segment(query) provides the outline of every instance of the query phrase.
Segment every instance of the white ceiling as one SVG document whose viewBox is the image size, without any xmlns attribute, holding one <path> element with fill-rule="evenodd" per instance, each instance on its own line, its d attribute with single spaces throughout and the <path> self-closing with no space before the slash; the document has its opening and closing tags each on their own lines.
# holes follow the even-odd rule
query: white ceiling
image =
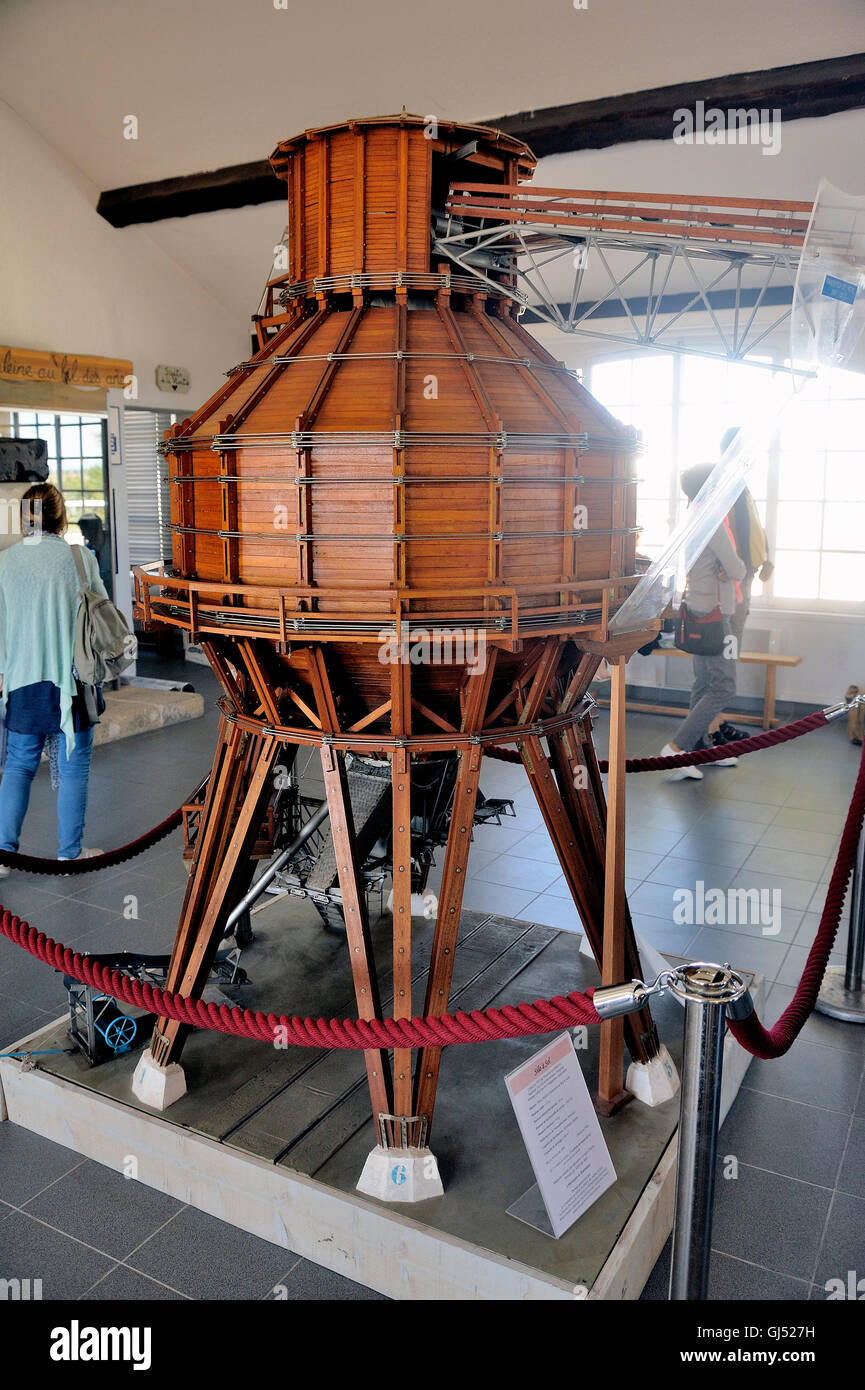
<svg viewBox="0 0 865 1390">
<path fill-rule="evenodd" d="M 448 118 L 474 120 L 674 83 L 858 52 L 865 48 L 864 0 L 588 0 L 585 10 L 568 0 L 384 0 L 285 0 L 288 9 L 276 9 L 271 0 L 57 0 L 2 0 L 3 94 L 10 105 L 100 190 L 266 157 L 280 138 L 345 117 L 408 110 Z M 122 118 L 132 113 L 139 119 L 139 140 L 123 139 Z"/>
</svg>

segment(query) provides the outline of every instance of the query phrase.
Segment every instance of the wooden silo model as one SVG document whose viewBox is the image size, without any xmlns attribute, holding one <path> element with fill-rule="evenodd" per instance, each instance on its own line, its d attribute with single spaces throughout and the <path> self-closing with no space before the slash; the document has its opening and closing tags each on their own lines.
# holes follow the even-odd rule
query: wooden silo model
<svg viewBox="0 0 865 1390">
<path fill-rule="evenodd" d="M 278 762 L 289 763 L 302 744 L 319 747 L 359 1015 L 375 1017 L 379 1003 L 345 762 L 347 752 L 384 763 L 392 794 L 393 1012 L 398 1017 L 446 1012 L 482 756 L 493 745 L 518 747 L 578 909 L 600 963 L 605 911 L 605 803 L 584 696 L 603 655 L 618 657 L 647 639 L 607 640 L 607 622 L 634 582 L 636 538 L 634 440 L 520 324 L 513 300 L 489 287 L 514 283 L 506 244 L 485 267 L 485 281 L 431 261 L 431 221 L 456 176 L 495 187 L 528 179 L 535 162 L 526 145 L 493 129 L 432 123 L 404 114 L 309 131 L 278 146 L 270 162 L 288 187 L 288 271 L 271 285 L 269 311 L 256 320 L 260 351 L 238 367 L 206 405 L 169 435 L 174 572 L 138 571 L 139 609 L 145 620 L 173 621 L 201 643 L 224 690 L 221 729 L 167 987 L 194 995 L 202 989 L 230 910 L 245 889 Z M 425 998 L 412 998 L 412 783 L 425 765 L 446 753 L 455 765 L 452 810 Z M 441 1053 L 366 1054 L 372 1104 L 383 1142 L 423 1144 L 431 1123 Z M 626 906 L 607 897 L 607 965 L 640 974 Z M 621 1020 L 606 1024 L 598 1102 L 609 1111 L 622 1099 Z M 624 1036 L 636 1061 L 652 1058 L 658 1042 L 648 1011 L 625 1021 Z M 163 1067 L 179 1058 L 184 1029 L 164 1019 L 153 1036 L 152 1061 Z M 309 980 L 309 1012 L 317 1012 L 315 980 Z"/>
</svg>

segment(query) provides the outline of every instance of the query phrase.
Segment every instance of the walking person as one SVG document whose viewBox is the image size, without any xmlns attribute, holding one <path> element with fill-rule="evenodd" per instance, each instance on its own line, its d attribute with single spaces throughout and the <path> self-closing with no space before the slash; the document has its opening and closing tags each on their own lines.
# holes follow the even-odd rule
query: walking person
<svg viewBox="0 0 865 1390">
<path fill-rule="evenodd" d="M 0 554 L 0 676 L 7 734 L 6 760 L 0 788 L 0 850 L 16 851 L 29 802 L 31 785 L 47 740 L 53 785 L 58 791 L 58 858 L 66 861 L 100 853 L 82 848 L 94 728 L 104 707 L 100 687 L 85 686 L 77 680 L 72 666 L 81 583 L 75 558 L 64 537 L 68 524 L 63 496 L 53 484 L 41 483 L 29 488 L 22 499 L 23 539 Z M 89 587 L 106 597 L 95 554 L 80 546 Z M 7 877 L 11 869 L 0 865 L 0 877 Z M 31 512 L 37 513 L 36 524 L 28 518 Z"/>
<path fill-rule="evenodd" d="M 721 713 L 736 693 L 736 659 L 723 650 L 716 655 L 693 655 L 694 677 L 688 714 L 660 753 L 662 757 L 709 746 L 710 727 L 718 724 Z M 697 558 L 687 576 L 685 595 L 689 611 L 698 617 L 705 617 L 719 606 L 723 618 L 725 635 L 730 633 L 730 622 L 737 604 L 737 584 L 745 577 L 746 567 L 736 550 L 725 519 Z M 711 464 L 685 470 L 681 477 L 681 485 L 690 503 L 696 497 L 711 469 Z M 702 779 L 703 771 L 693 766 L 676 769 L 669 776 L 669 780 Z M 736 766 L 737 760 L 731 757 L 713 765 L 724 767 Z"/>
</svg>

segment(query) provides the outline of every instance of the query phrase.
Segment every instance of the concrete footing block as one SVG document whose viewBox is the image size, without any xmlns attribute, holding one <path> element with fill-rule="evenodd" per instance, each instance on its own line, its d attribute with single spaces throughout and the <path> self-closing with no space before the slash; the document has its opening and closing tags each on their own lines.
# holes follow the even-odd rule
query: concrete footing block
<svg viewBox="0 0 865 1390">
<path fill-rule="evenodd" d="M 179 1063 L 170 1063 L 167 1068 L 160 1067 L 154 1060 L 149 1048 L 142 1055 L 135 1069 L 132 1085 L 133 1093 L 138 1100 L 156 1110 L 163 1111 L 184 1095 L 187 1089 L 185 1074 Z"/>
<path fill-rule="evenodd" d="M 412 918 L 423 918 L 427 920 L 433 920 L 437 914 L 438 901 L 435 895 L 430 890 L 423 894 L 415 893 L 411 894 L 410 910 Z M 387 912 L 393 914 L 393 891 L 391 890 L 388 895 L 385 904 Z"/>
<path fill-rule="evenodd" d="M 385 1148 L 377 1145 L 369 1154 L 357 1185 L 358 1191 L 387 1202 L 413 1203 L 444 1195 L 436 1158 L 428 1148 Z"/>
<path fill-rule="evenodd" d="M 665 1045 L 662 1045 L 657 1056 L 647 1063 L 632 1062 L 628 1070 L 625 1086 L 638 1100 L 651 1107 L 657 1106 L 672 1098 L 680 1090 L 680 1079 L 676 1068 Z"/>
</svg>

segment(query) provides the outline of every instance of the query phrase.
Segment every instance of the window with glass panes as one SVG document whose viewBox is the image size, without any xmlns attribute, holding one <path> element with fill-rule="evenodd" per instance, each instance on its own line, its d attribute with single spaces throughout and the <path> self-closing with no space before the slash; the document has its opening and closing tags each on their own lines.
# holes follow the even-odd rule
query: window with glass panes
<svg viewBox="0 0 865 1390">
<path fill-rule="evenodd" d="M 766 585 L 755 579 L 754 592 L 766 605 L 782 608 L 836 608 L 865 602 L 865 375 L 835 370 L 826 385 L 812 386 L 786 408 L 777 437 L 752 470 L 748 484 L 766 530 L 775 571 Z M 769 373 L 766 367 L 726 363 L 696 355 L 648 354 L 594 363 L 588 374 L 590 390 L 617 418 L 641 431 L 644 448 L 639 460 L 638 523 L 642 528 L 638 550 L 654 557 L 686 505 L 679 483 L 680 472 L 691 465 L 719 460 L 721 435 L 744 419 L 763 398 Z"/>
<path fill-rule="evenodd" d="M 60 414 L 45 412 L 11 411 L 12 432 L 15 437 L 42 438 L 48 445 L 49 479 L 63 492 L 70 526 L 76 526 L 82 515 L 97 515 L 109 530 L 106 469 L 105 419 L 97 415 Z"/>
<path fill-rule="evenodd" d="M 100 415 L 11 410 L 2 414 L 7 417 L 1 427 L 16 437 L 45 439 L 47 445 L 50 480 L 63 492 L 69 526 L 67 537 L 73 544 L 87 542 L 97 555 L 101 577 L 110 596 L 113 590 L 112 534 L 107 473 L 106 420 Z M 86 517 L 92 518 L 86 538 L 78 524 Z M 98 518 L 102 525 L 102 530 L 93 518 Z"/>
</svg>

